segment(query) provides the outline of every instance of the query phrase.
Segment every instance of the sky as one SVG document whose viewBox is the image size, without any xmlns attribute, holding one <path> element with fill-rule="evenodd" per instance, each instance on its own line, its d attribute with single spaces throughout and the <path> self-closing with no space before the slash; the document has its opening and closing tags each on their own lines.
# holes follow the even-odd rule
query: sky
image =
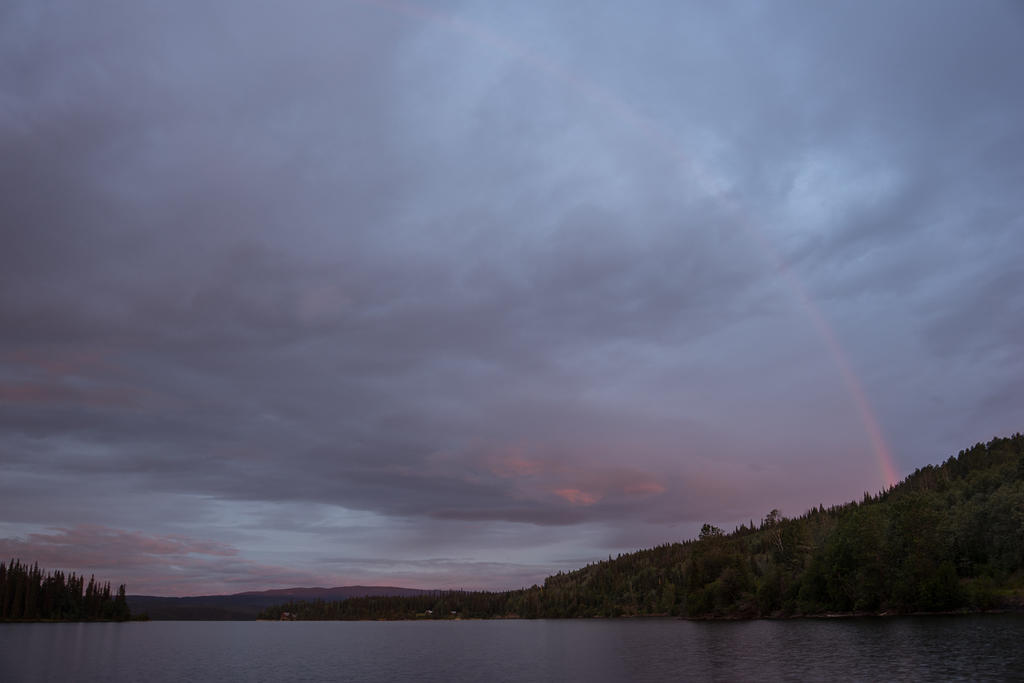
<svg viewBox="0 0 1024 683">
<path fill-rule="evenodd" d="M 270 2 L 8 0 L 0 5 L 0 554 L 127 584 L 129 594 L 189 595 L 299 586 L 372 585 L 507 590 L 634 549 L 693 538 L 703 522 L 725 527 L 858 499 L 963 449 L 1024 427 L 1024 4 L 1012 1 L 509 3 L 398 0 Z"/>
</svg>

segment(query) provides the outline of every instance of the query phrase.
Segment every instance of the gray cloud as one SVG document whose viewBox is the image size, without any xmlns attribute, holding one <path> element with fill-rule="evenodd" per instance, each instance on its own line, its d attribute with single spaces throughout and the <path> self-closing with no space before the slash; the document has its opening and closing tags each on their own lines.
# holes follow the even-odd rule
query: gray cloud
<svg viewBox="0 0 1024 683">
<path fill-rule="evenodd" d="M 691 535 L 703 520 L 724 524 L 846 500 L 888 483 L 857 403 L 863 389 L 902 474 L 994 434 L 1018 431 L 1023 301 L 1018 295 L 1024 131 L 1018 120 L 1024 23 L 1015 4 L 920 3 L 834 8 L 815 4 L 615 7 L 581 12 L 529 3 L 507 6 L 313 2 L 287 11 L 266 3 L 108 3 L 90 7 L 56 2 L 8 4 L 0 17 L 0 538 L 25 555 L 81 522 L 99 538 L 185 537 L 234 547 L 242 575 L 283 581 L 281 547 L 299 576 L 373 581 L 361 568 L 412 581 L 502 586 L 566 567 L 564 557 L 588 558 Z M 187 581 L 138 570 L 133 578 L 187 593 Z M 195 566 L 196 585 L 214 582 L 206 560 Z"/>
</svg>

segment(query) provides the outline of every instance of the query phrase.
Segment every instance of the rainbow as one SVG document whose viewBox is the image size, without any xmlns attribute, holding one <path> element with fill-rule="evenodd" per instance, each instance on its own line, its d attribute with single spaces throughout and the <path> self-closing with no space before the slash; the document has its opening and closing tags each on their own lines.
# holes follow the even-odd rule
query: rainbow
<svg viewBox="0 0 1024 683">
<path fill-rule="evenodd" d="M 505 54 L 530 66 L 547 77 L 558 81 L 595 103 L 604 107 L 678 161 L 688 172 L 701 191 L 732 211 L 738 218 L 738 227 L 754 241 L 783 280 L 821 338 L 840 373 L 843 383 L 853 402 L 867 437 L 884 486 L 889 489 L 899 481 L 898 470 L 874 409 L 837 336 L 801 282 L 783 262 L 773 247 L 764 240 L 740 206 L 719 188 L 713 175 L 694 165 L 676 140 L 653 121 L 643 115 L 614 93 L 487 27 L 449 13 L 397 0 L 359 0 L 364 4 L 378 7 L 413 19 L 435 23 L 488 48 Z"/>
<path fill-rule="evenodd" d="M 877 463 L 881 471 L 881 478 L 886 488 L 890 488 L 899 482 L 898 471 L 874 410 L 866 393 L 833 329 L 828 323 L 819 309 L 810 298 L 800 281 L 794 277 L 789 269 L 780 269 L 783 273 L 790 289 L 795 295 L 816 330 L 824 342 L 839 370 L 846 388 L 855 404 L 859 417 L 865 429 Z"/>
</svg>

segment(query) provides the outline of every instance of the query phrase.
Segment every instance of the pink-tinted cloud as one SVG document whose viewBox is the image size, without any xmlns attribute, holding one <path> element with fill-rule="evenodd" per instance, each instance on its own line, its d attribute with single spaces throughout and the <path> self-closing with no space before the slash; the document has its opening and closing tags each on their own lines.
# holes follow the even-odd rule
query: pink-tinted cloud
<svg viewBox="0 0 1024 683">
<path fill-rule="evenodd" d="M 493 456 L 488 461 L 488 465 L 491 472 L 500 477 L 519 477 L 539 474 L 549 467 L 544 462 L 515 454 L 507 454 L 505 455 Z"/>
<path fill-rule="evenodd" d="M 601 499 L 601 495 L 591 493 L 574 488 L 555 489 L 553 493 L 563 499 L 575 505 L 589 506 L 595 504 Z"/>
<path fill-rule="evenodd" d="M 229 593 L 283 586 L 333 584 L 333 579 L 315 573 L 257 563 L 240 557 L 238 549 L 226 543 L 175 535 L 152 535 L 95 525 L 78 525 L 73 527 L 56 529 L 49 533 L 32 533 L 23 538 L 0 538 L 0 557 L 16 557 L 29 562 L 38 562 L 41 567 L 94 574 L 101 580 L 127 584 L 130 594 L 184 595 Z"/>
<path fill-rule="evenodd" d="M 83 524 L 68 528 L 57 529 L 50 533 L 29 533 L 25 539 L 0 539 L 0 550 L 6 554 L 23 555 L 30 551 L 34 558 L 42 562 L 62 564 L 69 560 L 96 566 L 132 566 L 139 564 L 148 564 L 153 556 L 180 557 L 199 555 L 229 557 L 237 555 L 238 551 L 230 545 L 220 542 L 192 539 L 178 535 L 150 536 L 138 532 L 126 531 L 97 525 Z"/>
<path fill-rule="evenodd" d="M 473 464 L 469 469 L 473 481 L 491 481 L 495 478 L 514 492 L 522 500 L 535 501 L 539 504 L 551 500 L 551 494 L 579 509 L 594 508 L 584 515 L 601 514 L 599 503 L 607 503 L 619 506 L 645 501 L 665 493 L 669 487 L 668 478 L 659 474 L 612 464 L 616 458 L 609 456 L 607 444 L 568 447 L 564 445 L 538 442 L 527 445 L 518 444 L 497 446 L 482 449 L 484 454 L 468 457 Z M 555 508 L 550 511 L 564 521 L 565 517 Z M 452 462 L 460 465 L 465 460 Z"/>
<path fill-rule="evenodd" d="M 638 481 L 638 482 L 626 484 L 622 489 L 626 494 L 642 496 L 651 495 L 657 495 L 663 493 L 667 490 L 665 486 L 655 481 Z"/>
</svg>

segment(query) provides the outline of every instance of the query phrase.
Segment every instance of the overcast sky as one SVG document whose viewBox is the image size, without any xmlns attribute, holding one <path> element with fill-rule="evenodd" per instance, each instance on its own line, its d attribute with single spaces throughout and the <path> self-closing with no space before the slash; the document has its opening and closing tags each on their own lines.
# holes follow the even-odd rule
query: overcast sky
<svg viewBox="0 0 1024 683">
<path fill-rule="evenodd" d="M 0 5 L 0 555 L 96 574 L 138 593 L 177 595 L 308 585 L 385 584 L 429 588 L 516 588 L 617 553 L 692 537 L 704 521 L 725 526 L 857 499 L 969 445 L 1024 429 L 1024 6 L 1014 1 L 548 3 L 400 2 L 97 2 L 8 0 Z"/>
</svg>

